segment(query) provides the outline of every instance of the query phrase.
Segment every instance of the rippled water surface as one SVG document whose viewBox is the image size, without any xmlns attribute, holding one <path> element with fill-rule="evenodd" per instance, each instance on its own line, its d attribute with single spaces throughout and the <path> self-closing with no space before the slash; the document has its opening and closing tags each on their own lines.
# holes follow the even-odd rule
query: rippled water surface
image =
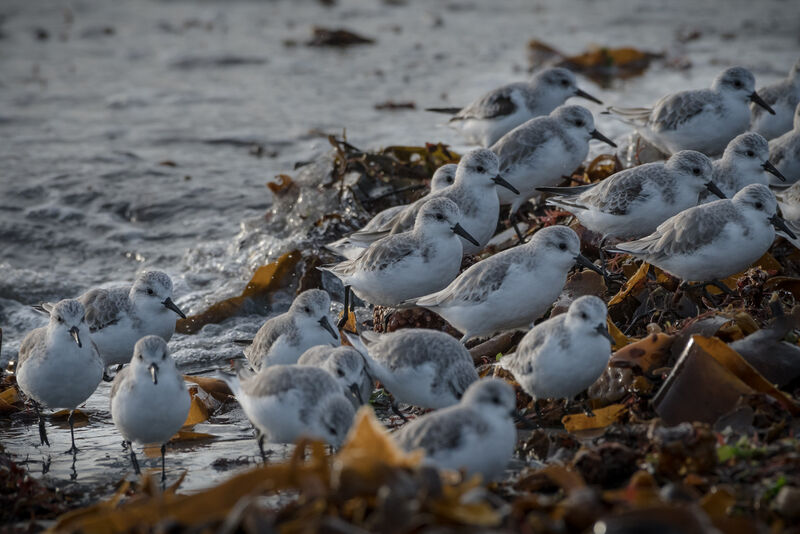
<svg viewBox="0 0 800 534">
<path fill-rule="evenodd" d="M 330 150 L 325 134 L 346 132 L 349 142 L 364 148 L 440 141 L 465 149 L 440 117 L 420 110 L 428 105 L 462 105 L 493 86 L 527 77 L 526 43 L 534 37 L 568 53 L 582 52 L 588 45 L 631 46 L 667 54 L 642 76 L 602 89 L 584 78 L 580 84 L 610 104 L 647 105 L 667 91 L 708 85 L 716 72 L 736 63 L 752 68 L 760 84 L 781 78 L 799 54 L 800 16 L 793 1 L 744 2 L 448 1 L 383 3 L 376 0 L 341 1 L 331 8 L 312 1 L 236 2 L 216 1 L 73 1 L 5 0 L 0 6 L 0 320 L 3 331 L 2 361 L 13 359 L 24 333 L 45 323 L 30 304 L 76 295 L 92 286 L 129 280 L 143 267 L 159 268 L 174 277 L 177 303 L 189 314 L 241 291 L 255 268 L 291 248 L 297 241 L 266 228 L 263 215 L 273 202 L 266 181 Z M 76 430 L 81 451 L 73 472 L 65 423 L 50 427 L 51 449 L 35 447 L 39 434 L 28 416 L 0 420 L 0 442 L 39 472 L 50 456 L 48 477 L 97 484 L 106 492 L 131 469 L 108 414 L 108 385 L 103 383 L 87 405 L 91 423 Z M 216 440 L 188 443 L 169 450 L 168 465 L 173 478 L 180 468 L 190 471 L 183 487 L 196 490 L 228 475 L 215 460 L 240 458 L 256 452 L 250 428 L 236 405 L 228 405 L 195 431 L 217 435 Z M 269 314 L 283 310 L 290 300 L 288 295 L 264 314 L 233 318 L 191 336 L 176 335 L 169 344 L 184 372 L 211 373 L 241 351 L 231 340 L 251 336 Z M 314 25 L 345 27 L 375 39 L 377 43 L 343 50 L 304 47 Z M 600 115 L 597 129 L 616 136 L 626 134 L 626 126 Z M 418 110 L 380 111 L 374 105 L 390 100 L 415 103 Z"/>
</svg>

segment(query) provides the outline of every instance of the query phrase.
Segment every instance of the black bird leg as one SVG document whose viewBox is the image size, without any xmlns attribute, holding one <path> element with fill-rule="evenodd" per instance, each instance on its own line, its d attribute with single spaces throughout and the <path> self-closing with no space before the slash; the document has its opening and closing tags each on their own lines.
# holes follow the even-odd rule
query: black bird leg
<svg viewBox="0 0 800 534">
<path fill-rule="evenodd" d="M 524 236 L 521 231 L 518 225 L 519 220 L 518 213 L 515 212 L 509 216 L 509 222 L 513 228 L 515 232 L 519 242 L 519 244 L 524 244 L 525 242 Z"/>
<path fill-rule="evenodd" d="M 257 442 L 262 460 L 262 461 L 265 465 L 267 462 L 267 458 L 264 449 L 263 445 L 264 439 L 264 434 L 260 431 L 258 431 Z"/>
<path fill-rule="evenodd" d="M 80 450 L 75 446 L 74 431 L 74 410 L 70 410 L 70 413 L 68 419 L 69 424 L 70 428 L 71 438 L 71 445 L 70 449 L 65 452 L 75 454 Z"/>
<path fill-rule="evenodd" d="M 45 427 L 45 422 L 40 410 L 38 403 L 34 401 L 33 404 L 36 415 L 38 419 L 39 430 L 40 440 L 40 445 L 45 445 L 50 446 Z"/>
<path fill-rule="evenodd" d="M 395 399 L 393 397 L 391 404 L 390 404 L 392 412 L 399 417 L 405 423 L 409 422 L 408 421 L 407 417 L 401 412 L 397 403 Z"/>
<path fill-rule="evenodd" d="M 161 448 L 161 459 L 162 475 L 161 479 L 162 485 L 162 490 L 164 487 L 166 479 L 165 470 L 165 459 L 166 445 L 162 443 Z"/>
<path fill-rule="evenodd" d="M 127 443 L 127 445 L 130 451 L 131 462 L 133 466 L 135 474 L 140 475 L 141 473 L 138 461 L 135 454 L 132 444 L 129 440 Z"/>
<path fill-rule="evenodd" d="M 351 295 L 350 297 L 351 290 L 349 285 L 344 285 L 344 298 L 343 315 L 336 326 L 341 329 L 345 326 L 349 318 L 349 314 L 352 310 Z"/>
</svg>

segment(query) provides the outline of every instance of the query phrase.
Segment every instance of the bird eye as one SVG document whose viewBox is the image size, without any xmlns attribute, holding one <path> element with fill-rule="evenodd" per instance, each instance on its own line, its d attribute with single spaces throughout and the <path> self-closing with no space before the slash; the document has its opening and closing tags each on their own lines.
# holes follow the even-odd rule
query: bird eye
<svg viewBox="0 0 800 534">
<path fill-rule="evenodd" d="M 499 397 L 495 396 L 494 396 L 491 398 L 491 402 L 495 404 L 500 404 L 500 400 Z"/>
<path fill-rule="evenodd" d="M 154 293 L 153 289 L 147 289 L 147 294 L 149 295 L 153 295 Z"/>
<path fill-rule="evenodd" d="M 444 219 L 444 216 L 441 214 L 436 214 L 436 219 L 440 221 Z"/>
<path fill-rule="evenodd" d="M 485 172 L 485 168 L 484 167 L 479 165 L 478 167 L 477 165 L 477 171 L 481 173 Z"/>
<path fill-rule="evenodd" d="M 575 123 L 576 126 L 581 127 L 585 124 L 583 120 L 577 120 Z"/>
<path fill-rule="evenodd" d="M 581 318 L 584 319 L 588 319 L 588 317 L 586 313 L 584 312 L 583 311 L 580 315 Z"/>
<path fill-rule="evenodd" d="M 734 86 L 737 88 L 740 88 L 742 85 L 742 83 L 738 80 L 734 82 Z"/>
<path fill-rule="evenodd" d="M 337 434 L 336 428 L 329 426 L 327 428 L 330 433 L 334 436 L 338 435 Z"/>
<path fill-rule="evenodd" d="M 337 375 L 340 377 L 344 377 L 345 375 L 344 371 L 340 370 L 342 369 L 337 369 Z"/>
<path fill-rule="evenodd" d="M 162 360 L 165 360 L 167 355 L 166 356 L 166 352 L 165 352 L 163 353 L 162 354 Z"/>
<path fill-rule="evenodd" d="M 567 248 L 567 247 L 566 243 L 561 242 L 558 246 L 560 250 L 566 250 Z"/>
<path fill-rule="evenodd" d="M 746 153 L 747 156 L 752 158 L 752 157 L 756 156 L 755 155 L 754 151 L 750 150 L 749 149 Z"/>
<path fill-rule="evenodd" d="M 756 209 L 761 209 L 763 208 L 763 204 L 760 202 L 756 202 L 755 205 Z"/>
<path fill-rule="evenodd" d="M 561 81 L 561 85 L 564 87 L 567 87 L 569 85 L 569 81 L 565 79 Z"/>
<path fill-rule="evenodd" d="M 56 318 L 58 322 L 63 323 L 64 321 L 62 317 L 61 316 L 57 316 Z"/>
<path fill-rule="evenodd" d="M 143 360 L 143 355 L 140 353 L 138 356 L 139 359 L 142 360 Z"/>
<path fill-rule="evenodd" d="M 695 167 L 695 168 L 692 169 L 692 173 L 695 175 L 700 175 L 701 172 L 700 169 Z"/>
<path fill-rule="evenodd" d="M 311 313 L 311 311 L 310 307 L 307 306 L 303 308 L 303 311 L 306 313 Z"/>
</svg>

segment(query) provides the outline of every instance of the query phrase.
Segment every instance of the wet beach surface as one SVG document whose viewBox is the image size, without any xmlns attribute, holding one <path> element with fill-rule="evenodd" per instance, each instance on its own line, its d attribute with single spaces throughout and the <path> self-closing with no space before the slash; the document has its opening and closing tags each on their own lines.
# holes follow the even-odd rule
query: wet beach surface
<svg viewBox="0 0 800 534">
<path fill-rule="evenodd" d="M 46 322 L 30 305 L 76 295 L 95 285 L 126 282 L 145 266 L 166 271 L 174 279 L 176 303 L 189 315 L 240 292 L 256 268 L 293 249 L 308 227 L 300 220 L 287 221 L 284 233 L 271 233 L 263 216 L 273 202 L 265 182 L 331 150 L 326 135 L 346 132 L 348 141 L 362 148 L 441 141 L 465 149 L 441 116 L 421 111 L 426 106 L 465 104 L 492 86 L 527 78 L 526 43 L 533 37 L 568 53 L 579 53 L 589 45 L 628 46 L 667 54 L 642 75 L 603 89 L 583 78 L 580 85 L 610 104 L 647 105 L 669 90 L 706 86 L 722 68 L 739 63 L 753 70 L 759 86 L 782 77 L 796 58 L 800 24 L 790 1 L 720 3 L 682 2 L 669 7 L 635 2 L 438 2 L 394 5 L 366 0 L 340 2 L 329 8 L 317 2 L 104 2 L 96 0 L 73 2 L 10 0 L 0 5 L 0 244 L 0 326 L 4 330 L 0 363 L 14 358 L 24 333 Z M 103 383 L 84 407 L 90 422 L 75 430 L 80 451 L 73 469 L 66 421 L 48 425 L 51 448 L 38 448 L 38 431 L 30 412 L 0 419 L 0 444 L 31 470 L 61 484 L 82 484 L 105 497 L 120 479 L 132 473 L 107 409 L 110 384 Z M 257 451 L 251 428 L 234 402 L 225 404 L 210 420 L 192 430 L 215 435 L 214 439 L 184 442 L 168 450 L 169 479 L 188 469 L 184 492 L 207 487 L 244 467 Z M 292 297 L 287 292 L 261 311 L 207 326 L 195 335 L 175 335 L 169 345 L 184 373 L 211 375 L 241 353 L 232 340 L 251 337 L 267 316 L 285 310 Z M 313 26 L 345 27 L 377 42 L 344 50 L 306 47 Z M 597 128 L 616 137 L 627 132 L 627 126 L 599 115 Z M 392 111 L 374 109 L 383 102 L 414 102 L 417 109 Z M 282 457 L 289 448 L 273 445 L 274 457 Z M 148 468 L 157 466 L 157 455 L 147 457 Z M 582 102 L 596 114 L 603 108 Z"/>
</svg>

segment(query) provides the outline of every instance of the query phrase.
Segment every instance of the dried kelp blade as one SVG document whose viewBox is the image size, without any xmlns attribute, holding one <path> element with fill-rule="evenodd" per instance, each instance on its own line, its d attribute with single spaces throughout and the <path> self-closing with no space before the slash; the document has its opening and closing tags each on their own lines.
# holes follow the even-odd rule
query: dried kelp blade
<svg viewBox="0 0 800 534">
<path fill-rule="evenodd" d="M 187 334 L 194 334 L 207 324 L 218 323 L 228 318 L 236 315 L 250 302 L 264 306 L 268 304 L 270 296 L 276 291 L 290 287 L 294 270 L 303 258 L 299 251 L 293 251 L 284 254 L 276 261 L 258 268 L 241 294 L 214 304 L 201 313 L 177 321 L 176 332 Z"/>
<path fill-rule="evenodd" d="M 654 398 L 654 408 L 667 424 L 673 425 L 681 422 L 696 421 L 712 423 L 735 406 L 741 395 L 762 392 L 772 397 L 791 413 L 800 415 L 800 408 L 789 398 L 778 390 L 764 378 L 738 354 L 719 339 L 695 335 L 687 346 L 670 375 Z"/>
</svg>

